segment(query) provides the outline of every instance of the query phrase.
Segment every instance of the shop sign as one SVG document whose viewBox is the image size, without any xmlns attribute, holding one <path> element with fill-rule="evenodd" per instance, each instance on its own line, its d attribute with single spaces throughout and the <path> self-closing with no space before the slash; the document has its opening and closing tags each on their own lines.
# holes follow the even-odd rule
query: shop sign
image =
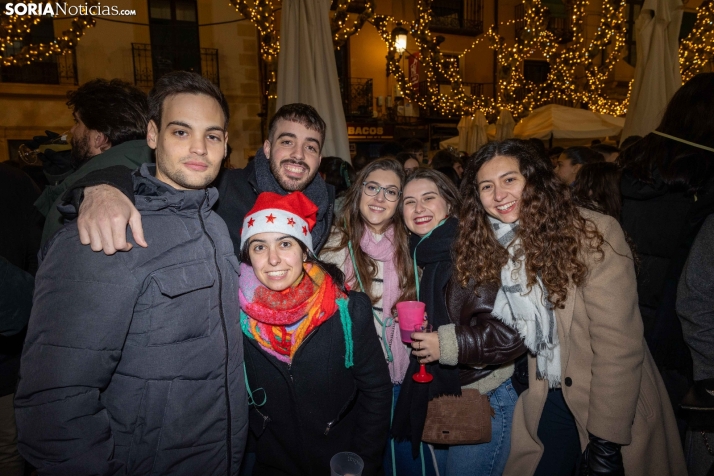
<svg viewBox="0 0 714 476">
<path fill-rule="evenodd" d="M 369 139 L 380 140 L 391 140 L 394 136 L 394 125 L 378 125 L 380 126 L 348 123 L 347 126 L 349 140 L 365 140 Z"/>
</svg>

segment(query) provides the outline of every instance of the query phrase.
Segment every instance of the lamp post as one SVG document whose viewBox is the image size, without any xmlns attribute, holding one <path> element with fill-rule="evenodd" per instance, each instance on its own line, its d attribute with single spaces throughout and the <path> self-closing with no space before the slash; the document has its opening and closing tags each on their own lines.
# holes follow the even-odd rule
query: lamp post
<svg viewBox="0 0 714 476">
<path fill-rule="evenodd" d="M 407 41 L 408 31 L 404 28 L 403 28 L 401 23 L 398 23 L 396 27 L 393 29 L 392 34 L 395 44 L 395 48 L 397 52 L 401 55 L 406 49 L 407 45 Z"/>
</svg>

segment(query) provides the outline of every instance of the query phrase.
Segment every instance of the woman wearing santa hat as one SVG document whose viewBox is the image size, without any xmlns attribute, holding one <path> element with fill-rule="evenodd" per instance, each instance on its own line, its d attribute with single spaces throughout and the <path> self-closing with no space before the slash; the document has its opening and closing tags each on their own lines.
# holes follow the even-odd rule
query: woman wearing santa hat
<svg viewBox="0 0 714 476">
<path fill-rule="evenodd" d="M 244 335 L 246 377 L 250 400 L 250 428 L 256 440 L 256 461 L 254 475 L 304 475 L 329 474 L 329 461 L 335 453 L 346 451 L 357 453 L 365 462 L 364 476 L 379 473 L 388 430 L 391 401 L 391 380 L 372 321 L 371 302 L 365 294 L 345 291 L 343 274 L 334 266 L 320 262 L 314 255 L 310 231 L 315 223 L 317 207 L 299 191 L 285 196 L 267 192 L 260 194 L 252 210 L 245 217 L 241 233 L 240 320 Z"/>
</svg>

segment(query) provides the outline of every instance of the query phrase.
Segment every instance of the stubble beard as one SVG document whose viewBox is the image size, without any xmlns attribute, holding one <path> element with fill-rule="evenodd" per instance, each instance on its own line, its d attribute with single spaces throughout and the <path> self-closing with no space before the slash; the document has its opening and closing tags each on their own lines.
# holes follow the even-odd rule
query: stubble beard
<svg viewBox="0 0 714 476">
<path fill-rule="evenodd" d="M 89 139 L 87 135 L 80 136 L 82 137 L 73 136 L 71 139 L 71 155 L 74 167 L 80 166 L 86 162 L 93 157 L 91 154 L 89 144 Z"/>
<path fill-rule="evenodd" d="M 164 155 L 157 150 L 156 153 L 156 167 L 162 174 L 181 187 L 191 190 L 201 190 L 206 188 L 215 180 L 216 176 L 208 173 L 200 177 L 204 179 L 197 183 L 189 181 L 186 173 L 180 169 L 180 164 L 189 159 L 187 157 L 180 160 L 178 165 L 174 166 L 169 160 L 164 160 Z M 208 171 L 211 169 L 211 163 L 207 162 L 209 165 Z"/>
<path fill-rule="evenodd" d="M 271 172 L 280 186 L 287 192 L 302 191 L 311 183 L 317 173 L 317 169 L 313 171 L 306 162 L 290 159 L 284 159 L 279 163 L 274 160 L 271 155 L 268 159 Z M 307 176 L 303 179 L 298 181 L 281 175 L 282 171 L 282 164 L 290 163 L 302 166 L 307 169 Z"/>
</svg>

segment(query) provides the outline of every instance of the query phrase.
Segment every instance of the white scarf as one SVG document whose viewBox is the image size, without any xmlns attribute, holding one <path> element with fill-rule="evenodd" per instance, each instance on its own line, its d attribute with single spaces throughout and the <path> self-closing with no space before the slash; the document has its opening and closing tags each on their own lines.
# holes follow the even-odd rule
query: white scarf
<svg viewBox="0 0 714 476">
<path fill-rule="evenodd" d="M 537 285 L 527 289 L 527 278 L 525 262 L 525 253 L 521 246 L 521 240 L 517 236 L 518 222 L 507 224 L 489 216 L 495 235 L 501 245 L 508 250 L 510 257 L 501 272 L 501 285 L 494 304 L 493 315 L 519 332 L 529 350 L 536 355 L 537 369 L 536 377 L 540 380 L 547 379 L 550 388 L 561 387 L 561 369 L 560 352 L 555 315 L 552 306 L 547 300 L 547 294 L 539 275 L 537 279 Z"/>
</svg>

